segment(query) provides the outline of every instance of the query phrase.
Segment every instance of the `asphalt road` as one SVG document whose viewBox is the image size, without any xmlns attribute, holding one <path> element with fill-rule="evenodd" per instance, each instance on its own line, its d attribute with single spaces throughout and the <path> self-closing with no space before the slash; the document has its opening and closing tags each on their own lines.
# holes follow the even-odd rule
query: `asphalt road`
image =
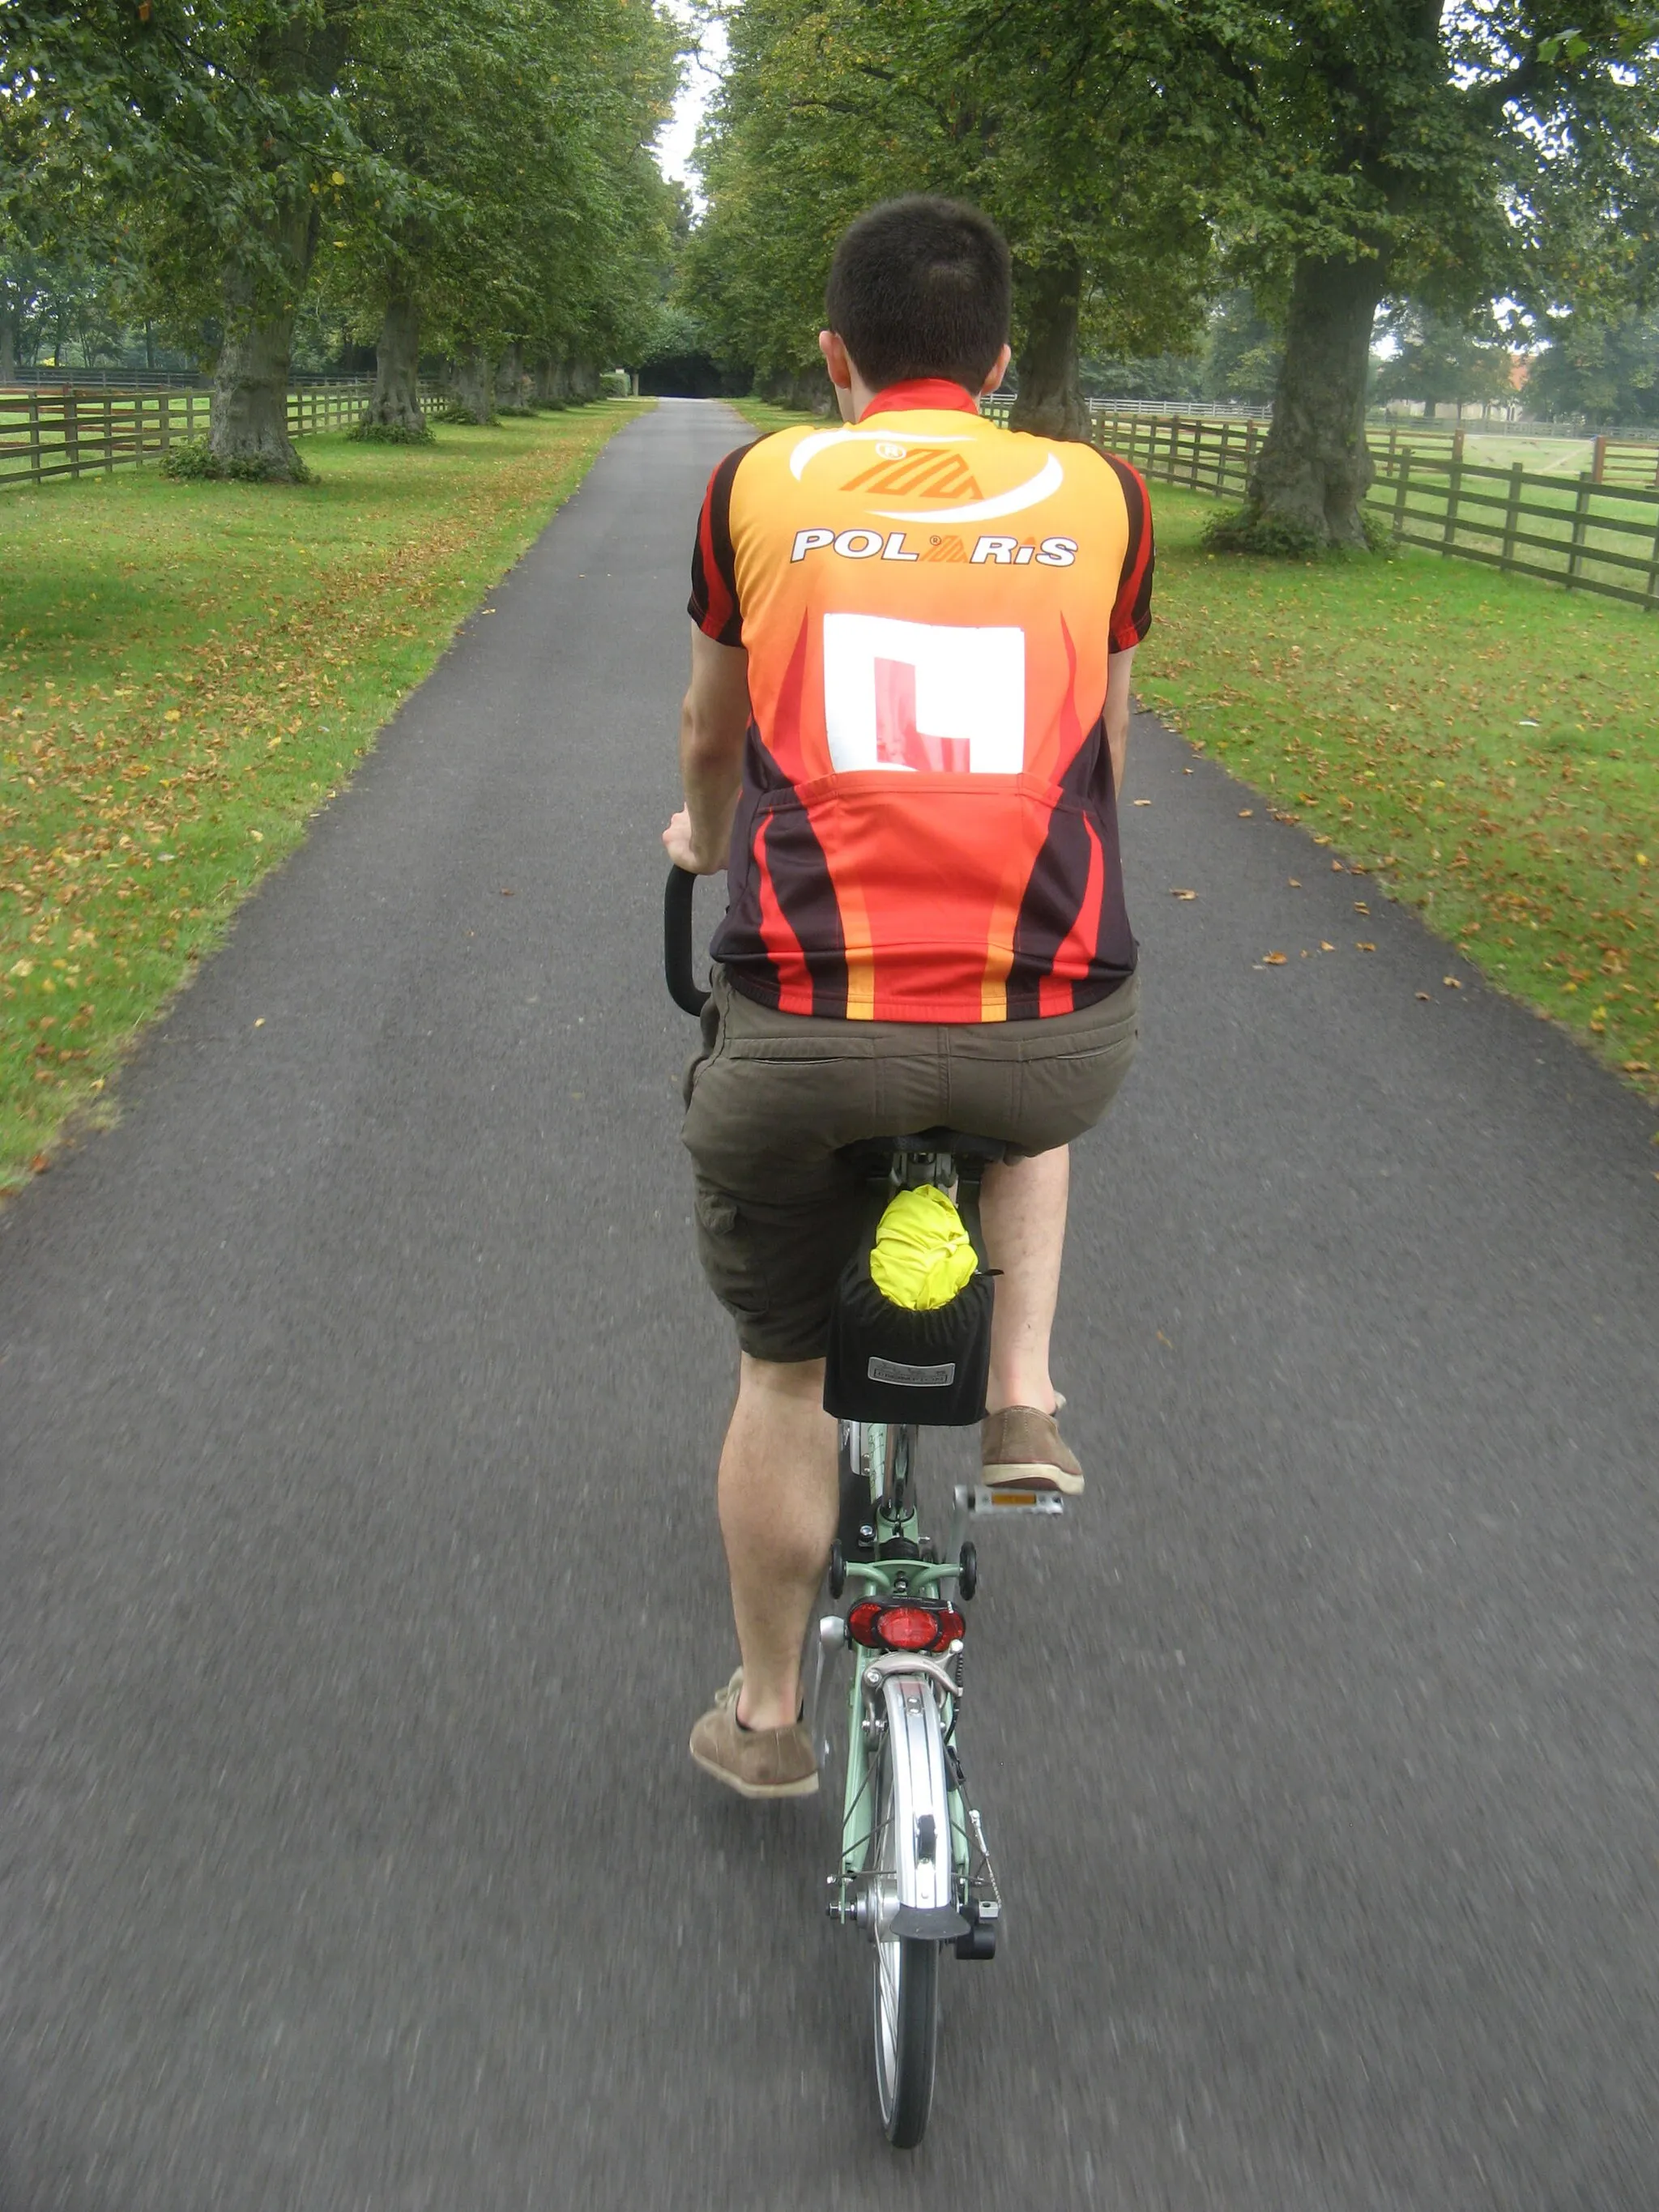
<svg viewBox="0 0 1659 2212">
<path fill-rule="evenodd" d="M 1659 2199 L 1658 1186 L 1651 1118 L 1550 1029 L 1492 995 L 1406 915 L 1149 720 L 1137 725 L 1125 825 L 1147 1003 L 1143 1057 L 1106 1129 L 1080 1150 L 1058 1368 L 1091 1489 L 1063 1525 L 1006 1528 L 983 1544 L 965 1743 L 1011 1899 L 1005 1954 L 990 1968 L 946 1963 L 939 2093 L 924 2148 L 896 2159 L 877 2130 L 866 2047 L 866 1954 L 821 1917 L 832 1807 L 745 1808 L 690 1766 L 686 1730 L 732 1662 L 710 1475 L 732 1364 L 724 1324 L 696 1273 L 676 1093 L 690 1032 L 659 983 L 659 829 L 671 804 L 688 538 L 703 476 L 739 427 L 713 404 L 666 403 L 616 441 L 122 1079 L 123 1121 L 38 1180 L 0 1218 L 0 2201 L 4 2212 L 495 2212 L 495 2208 L 1164 2207 L 1174 2212 L 1650 2212 Z"/>
</svg>

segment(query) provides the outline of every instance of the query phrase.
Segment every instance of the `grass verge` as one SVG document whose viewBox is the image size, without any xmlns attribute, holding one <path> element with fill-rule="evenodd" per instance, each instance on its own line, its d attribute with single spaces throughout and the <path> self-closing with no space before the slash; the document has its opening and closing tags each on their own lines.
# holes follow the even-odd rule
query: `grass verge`
<svg viewBox="0 0 1659 2212">
<path fill-rule="evenodd" d="M 526 547 L 641 402 L 614 402 L 485 429 L 442 428 L 433 447 L 388 448 L 331 434 L 304 441 L 319 481 L 304 488 L 169 483 L 153 467 L 0 497 L 0 569 L 6 580 L 0 626 L 0 1190 L 41 1165 L 71 1115 L 107 1114 L 105 1091 L 124 1048 L 220 938 L 240 900 L 304 836 L 307 820 L 345 781 L 398 702 L 428 672 L 461 619 Z"/>
<path fill-rule="evenodd" d="M 763 435 L 775 431 L 813 423 L 823 428 L 833 427 L 836 418 L 829 416 L 817 416 L 777 406 L 761 399 L 747 398 L 726 402 Z"/>
<path fill-rule="evenodd" d="M 1136 685 L 1144 701 L 1323 841 L 1369 866 L 1500 987 L 1559 1019 L 1642 1088 L 1659 1096 L 1659 748 L 1654 738 L 1652 701 L 1659 693 L 1659 623 L 1636 610 L 1414 551 L 1303 565 L 1206 555 L 1199 537 L 1213 501 L 1154 484 L 1158 544 L 1154 631 L 1136 662 Z"/>
</svg>

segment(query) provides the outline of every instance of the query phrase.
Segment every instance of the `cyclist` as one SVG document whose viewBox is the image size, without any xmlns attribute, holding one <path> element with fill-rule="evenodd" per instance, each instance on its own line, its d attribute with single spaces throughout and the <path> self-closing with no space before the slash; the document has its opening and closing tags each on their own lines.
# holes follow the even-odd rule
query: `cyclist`
<svg viewBox="0 0 1659 2212">
<path fill-rule="evenodd" d="M 713 472 L 693 556 L 691 669 L 679 740 L 685 803 L 663 836 L 678 866 L 730 877 L 701 1050 L 688 1073 L 684 1139 L 694 1160 L 696 1231 L 705 1274 L 737 1324 L 741 1376 L 720 1464 L 719 1503 L 742 1665 L 691 1735 L 696 1762 L 746 1797 L 804 1796 L 817 1788 L 815 1755 L 799 1711 L 799 1654 L 837 1522 L 836 1429 L 822 1406 L 823 1355 L 836 1279 L 869 1228 L 869 1197 L 841 1149 L 860 1138 L 946 1124 L 1009 1142 L 1012 1156 L 984 1177 L 983 1232 L 996 1283 L 983 1479 L 1081 1492 L 1082 1469 L 1059 1433 L 1048 1358 L 1064 1237 L 1071 1140 L 1100 1119 L 1126 1074 L 1139 1034 L 1135 950 L 1123 904 L 1115 810 L 1127 746 L 1133 652 L 1148 628 L 1153 542 L 1145 483 L 1120 459 L 994 427 L 976 409 L 1009 364 L 1009 250 L 978 210 L 932 197 L 881 204 L 853 223 L 835 250 L 820 342 L 843 427 L 791 428 L 738 450 Z"/>
</svg>

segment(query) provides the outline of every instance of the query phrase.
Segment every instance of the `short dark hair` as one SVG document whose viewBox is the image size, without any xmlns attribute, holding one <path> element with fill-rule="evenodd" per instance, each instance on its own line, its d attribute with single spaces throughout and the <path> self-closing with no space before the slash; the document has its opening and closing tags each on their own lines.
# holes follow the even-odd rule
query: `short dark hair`
<svg viewBox="0 0 1659 2212">
<path fill-rule="evenodd" d="M 1012 285 L 1009 248 L 995 225 L 975 207 L 940 198 L 915 195 L 879 204 L 856 219 L 837 242 L 826 288 L 825 307 L 830 327 L 841 337 L 864 380 L 877 391 L 912 378 L 946 378 L 977 394 L 1009 335 Z"/>
</svg>

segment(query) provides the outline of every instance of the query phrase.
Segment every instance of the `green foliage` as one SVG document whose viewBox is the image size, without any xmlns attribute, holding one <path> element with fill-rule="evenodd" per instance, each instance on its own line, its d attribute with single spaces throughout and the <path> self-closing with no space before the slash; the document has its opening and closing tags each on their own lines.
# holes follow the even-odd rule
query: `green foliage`
<svg viewBox="0 0 1659 2212">
<path fill-rule="evenodd" d="M 374 422 L 366 416 L 346 434 L 357 442 L 387 445 L 428 446 L 435 443 L 435 435 L 428 422 L 423 420 L 419 428 L 403 423 Z"/>
<path fill-rule="evenodd" d="M 1325 542 L 1317 533 L 1286 518 L 1261 513 L 1247 507 L 1218 510 L 1208 517 L 1202 526 L 1201 541 L 1207 553 L 1239 554 L 1279 560 L 1310 561 L 1319 558 L 1326 550 Z"/>
<path fill-rule="evenodd" d="M 291 465 L 275 466 L 253 456 L 235 456 L 223 461 L 212 453 L 206 435 L 175 442 L 161 464 L 164 475 L 177 482 L 231 481 L 245 483 L 308 483 L 315 481 L 312 471 L 296 456 Z"/>
<path fill-rule="evenodd" d="M 1398 350 L 1381 365 L 1375 382 L 1376 398 L 1382 403 L 1407 398 L 1431 404 L 1500 400 L 1512 397 L 1511 356 L 1490 307 L 1483 306 L 1472 315 L 1449 315 L 1407 301 L 1397 305 L 1383 320 L 1382 332 L 1396 340 Z"/>
<path fill-rule="evenodd" d="M 1632 313 L 1607 324 L 1583 316 L 1559 316 L 1549 322 L 1550 345 L 1533 362 L 1524 392 L 1528 412 L 1543 418 L 1582 416 L 1592 422 L 1634 425 L 1659 422 L 1659 313 Z"/>
<path fill-rule="evenodd" d="M 1270 404 L 1276 391 L 1283 351 L 1282 331 L 1260 312 L 1253 294 L 1246 288 L 1236 288 L 1224 294 L 1212 306 L 1202 371 L 1203 397 L 1249 405 Z"/>
</svg>

